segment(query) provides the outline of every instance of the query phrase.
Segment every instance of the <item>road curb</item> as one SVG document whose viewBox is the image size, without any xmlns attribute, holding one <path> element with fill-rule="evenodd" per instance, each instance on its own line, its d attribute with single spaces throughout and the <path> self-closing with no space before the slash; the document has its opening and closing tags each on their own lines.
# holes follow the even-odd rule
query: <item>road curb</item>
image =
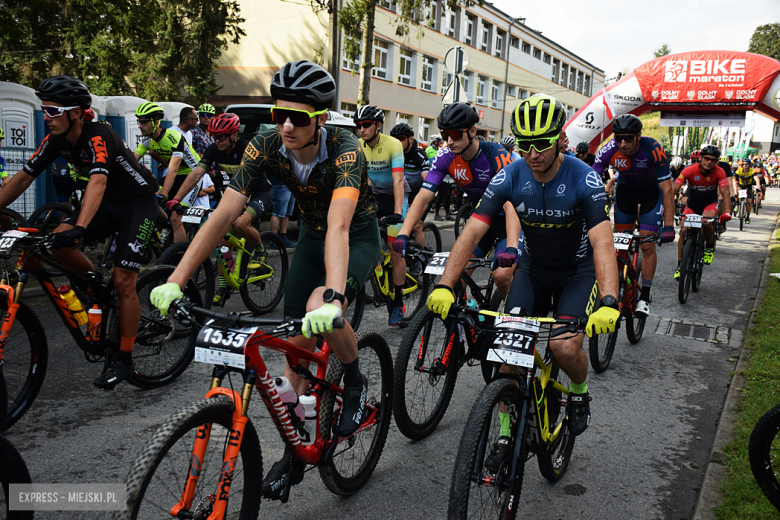
<svg viewBox="0 0 780 520">
<path fill-rule="evenodd" d="M 750 353 L 740 345 L 740 354 L 734 375 L 731 380 L 724 405 L 719 419 L 713 444 L 705 471 L 703 481 L 694 510 L 693 520 L 716 520 L 714 508 L 721 504 L 722 498 L 720 487 L 727 478 L 726 458 L 722 448 L 732 440 L 733 427 L 738 415 L 737 409 L 737 402 L 744 383 L 743 371 Z M 773 233 L 770 237 L 760 277 L 756 296 L 750 315 L 746 331 L 752 327 L 754 314 L 759 308 L 765 294 L 769 278 L 769 258 L 773 244 L 777 239 L 780 220 L 780 213 L 775 218 Z"/>
</svg>

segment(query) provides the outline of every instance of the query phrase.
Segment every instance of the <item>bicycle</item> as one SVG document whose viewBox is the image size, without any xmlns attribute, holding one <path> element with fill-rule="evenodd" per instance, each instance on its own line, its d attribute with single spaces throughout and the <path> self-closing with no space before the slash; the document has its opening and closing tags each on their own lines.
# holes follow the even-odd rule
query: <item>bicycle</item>
<svg viewBox="0 0 780 520">
<path fill-rule="evenodd" d="M 734 211 L 735 217 L 739 219 L 739 226 L 741 232 L 744 226 L 745 220 L 747 216 L 747 189 L 739 189 L 738 192 L 737 204 L 737 208 L 735 212 Z"/>
<path fill-rule="evenodd" d="M 702 225 L 716 221 L 718 217 L 704 217 L 694 214 L 685 215 L 686 233 L 681 259 L 678 292 L 678 299 L 681 304 L 686 303 L 691 287 L 695 293 L 699 290 L 703 273 L 705 244 L 702 229 Z M 717 240 L 713 233 L 713 241 Z"/>
<path fill-rule="evenodd" d="M 17 422 L 30 409 L 42 386 L 48 366 L 48 345 L 44 329 L 39 319 L 29 306 L 21 300 L 30 276 L 34 277 L 55 308 L 75 343 L 84 353 L 86 361 L 96 363 L 103 362 L 105 369 L 119 352 L 119 304 L 111 278 L 105 281 L 100 273 L 90 272 L 79 274 L 71 271 L 42 253 L 42 249 L 50 245 L 51 237 L 37 237 L 35 228 L 21 228 L 16 231 L 9 231 L 0 236 L 0 257 L 10 258 L 12 251 L 21 251 L 15 271 L 4 270 L 0 276 L 0 313 L 6 317 L 0 329 L 0 353 L 10 402 L 6 419 L 0 430 L 5 430 Z M 193 350 L 187 346 L 192 326 L 182 327 L 161 316 L 158 310 L 150 304 L 150 292 L 155 286 L 164 284 L 173 271 L 173 266 L 158 266 L 139 273 L 136 287 L 141 308 L 141 315 L 133 353 L 136 373 L 127 380 L 134 386 L 145 389 L 163 386 L 175 380 L 186 368 L 192 359 Z M 72 312 L 58 293 L 50 274 L 44 265 L 67 277 L 74 292 L 87 311 L 95 304 L 103 312 L 98 338 L 89 338 L 79 326 Z M 193 283 L 189 283 L 184 291 L 187 299 L 200 304 L 200 295 Z"/>
<path fill-rule="evenodd" d="M 432 433 L 444 416 L 453 393 L 458 371 L 465 363 L 471 366 L 480 364 L 484 381 L 489 382 L 493 378 L 494 364 L 485 360 L 489 345 L 489 338 L 482 333 L 482 324 L 475 327 L 467 314 L 459 311 L 460 307 L 454 307 L 447 319 L 443 321 L 438 314 L 426 309 L 415 317 L 405 333 L 396 355 L 394 375 L 395 379 L 394 414 L 397 426 L 406 437 L 415 440 L 423 439 Z M 485 286 L 480 286 L 465 271 L 490 266 L 491 259 L 474 259 L 460 276 L 462 283 L 455 285 L 455 301 L 466 304 L 466 291 L 463 284 L 469 287 L 478 309 L 497 310 L 501 303 L 501 298 L 494 285 L 491 273 Z M 442 253 L 434 256 L 428 265 L 427 271 L 433 275 L 442 274 L 449 253 Z"/>
<path fill-rule="evenodd" d="M 210 388 L 205 397 L 174 414 L 157 430 L 134 463 L 127 477 L 127 512 L 116 512 L 115 518 L 159 518 L 161 510 L 177 518 L 257 518 L 263 474 L 260 443 L 254 426 L 247 413 L 254 386 L 260 395 L 285 444 L 296 459 L 318 467 L 323 482 L 332 493 L 343 496 L 353 495 L 365 485 L 376 466 L 385 444 L 392 414 L 392 357 L 386 340 L 376 332 L 364 331 L 358 335 L 358 356 L 361 371 L 368 379 L 367 418 L 357 432 L 348 438 L 338 438 L 335 427 L 341 404 L 343 367 L 324 341 L 319 352 L 310 352 L 280 338 L 299 328 L 302 320 L 253 318 L 235 314 L 218 313 L 187 304 L 179 305 L 175 301 L 171 306 L 179 320 L 191 320 L 195 316 L 214 319 L 205 325 L 195 340 L 198 361 L 215 364 Z M 259 351 L 259 346 L 284 353 L 288 365 L 311 384 L 311 394 L 316 398 L 318 411 L 314 439 L 304 446 L 300 421 L 284 403 Z M 220 386 L 231 372 L 242 374 L 241 392 Z M 290 481 L 288 477 L 281 498 L 282 503 L 289 499 Z M 302 365 L 317 364 L 316 375 Z M 277 327 L 268 333 L 257 330 L 261 326 Z"/>
<path fill-rule="evenodd" d="M 639 316 L 635 314 L 638 300 L 641 292 L 641 280 L 642 258 L 640 251 L 641 244 L 649 242 L 656 242 L 659 236 L 657 233 L 641 237 L 636 230 L 633 234 L 623 233 L 613 233 L 613 239 L 617 260 L 619 276 L 619 291 L 618 298 L 621 315 L 616 325 L 613 333 L 597 335 L 589 338 L 589 353 L 590 363 L 596 373 L 601 373 L 607 369 L 611 361 L 619 332 L 621 321 L 625 321 L 627 339 L 632 344 L 636 344 L 641 340 L 646 322 L 646 316 Z"/>
<path fill-rule="evenodd" d="M 460 233 L 465 226 L 466 223 L 471 216 L 473 212 L 473 206 L 469 203 L 461 206 L 456 215 L 453 228 L 454 233 L 456 241 Z"/>
<path fill-rule="evenodd" d="M 238 251 L 230 264 L 219 246 L 215 249 L 216 267 L 220 275 L 225 278 L 227 291 L 218 305 L 224 306 L 232 291 L 238 290 L 245 306 L 255 314 L 265 314 L 271 312 L 279 303 L 283 296 L 289 265 L 287 250 L 279 235 L 268 231 L 260 233 L 261 243 L 264 251 L 261 258 L 253 258 L 253 251 L 247 248 L 245 238 L 239 238 L 229 233 L 224 236 L 229 248 Z M 193 207 L 185 209 L 181 222 L 202 226 L 214 210 L 209 208 Z M 205 289 L 204 301 L 210 301 L 214 294 L 214 270 L 211 266 L 211 261 L 207 258 L 195 276 L 203 269 Z M 169 263 L 177 265 L 189 246 L 190 241 L 184 241 L 172 245 L 164 254 Z M 257 267 L 248 267 L 256 261 Z"/>
<path fill-rule="evenodd" d="M 761 205 L 762 195 L 760 186 L 756 186 L 753 191 L 753 201 L 752 205 L 753 209 L 755 215 L 758 215 Z"/>
<path fill-rule="evenodd" d="M 777 434 L 780 430 L 780 403 L 768 411 L 759 419 L 750 436 L 748 451 L 748 458 L 754 478 L 764 494 L 773 506 L 780 511 L 780 484 L 777 477 L 777 473 L 780 466 L 778 459 L 778 453 L 780 453 L 780 438 Z"/>
<path fill-rule="evenodd" d="M 517 514 L 526 461 L 535 454 L 541 475 L 552 483 L 565 475 L 572 454 L 575 438 L 568 430 L 567 410 L 569 380 L 552 355 L 549 344 L 542 354 L 537 347 L 542 326 L 565 325 L 544 334 L 548 340 L 569 333 L 577 334 L 588 319 L 527 318 L 463 308 L 467 313 L 496 314 L 492 333 L 496 335 L 488 357 L 512 367 L 513 374 L 502 373 L 482 390 L 467 420 L 456 458 L 450 490 L 448 519 L 464 519 L 472 516 L 514 519 Z M 486 467 L 487 455 L 501 435 L 500 414 L 509 414 L 511 433 L 508 457 L 497 466 Z"/>
</svg>

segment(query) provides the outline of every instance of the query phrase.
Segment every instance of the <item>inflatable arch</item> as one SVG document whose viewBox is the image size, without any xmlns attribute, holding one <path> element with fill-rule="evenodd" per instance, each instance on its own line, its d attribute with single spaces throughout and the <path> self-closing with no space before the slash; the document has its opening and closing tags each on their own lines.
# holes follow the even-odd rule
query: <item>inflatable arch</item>
<svg viewBox="0 0 780 520">
<path fill-rule="evenodd" d="M 775 119 L 780 119 L 780 62 L 766 56 L 751 53 L 728 51 L 700 51 L 667 55 L 645 63 L 617 82 L 599 91 L 567 123 L 565 129 L 572 147 L 583 141 L 590 143 L 590 151 L 595 153 L 603 139 L 612 134 L 612 122 L 617 116 L 629 113 L 639 115 L 648 111 L 725 114 L 752 111 L 761 112 Z M 604 99 L 605 91 L 609 99 Z"/>
</svg>

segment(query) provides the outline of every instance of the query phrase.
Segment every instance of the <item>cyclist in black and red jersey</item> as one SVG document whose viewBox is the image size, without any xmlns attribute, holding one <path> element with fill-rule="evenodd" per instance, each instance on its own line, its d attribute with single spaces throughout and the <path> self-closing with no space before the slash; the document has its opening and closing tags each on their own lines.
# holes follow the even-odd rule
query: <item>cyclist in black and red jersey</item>
<svg viewBox="0 0 780 520">
<path fill-rule="evenodd" d="M 408 205 L 410 207 L 422 187 L 423 182 L 430 169 L 430 163 L 424 150 L 418 147 L 412 127 L 407 123 L 399 123 L 390 131 L 390 135 L 400 141 L 402 145 L 404 154 L 404 175 L 409 185 L 410 189 L 408 196 Z M 422 230 L 422 219 L 414 226 L 415 239 L 425 247 L 424 236 Z"/>
<path fill-rule="evenodd" d="M 136 281 L 141 265 L 148 261 L 148 242 L 154 231 L 159 212 L 155 199 L 158 186 L 155 176 L 139 163 L 132 152 L 111 127 L 83 120 L 83 114 L 91 105 L 92 99 L 87 86 L 81 80 L 68 76 L 55 76 L 44 80 L 37 89 L 36 96 L 41 99 L 44 120 L 50 132 L 24 167 L 0 192 L 0 208 L 5 208 L 27 189 L 49 164 L 60 156 L 89 177 L 81 207 L 55 229 L 52 246 L 55 255 L 64 266 L 76 272 L 94 271 L 94 267 L 84 254 L 75 247 L 79 244 L 103 239 L 118 231 L 113 283 L 118 295 L 120 308 L 120 354 L 93 383 L 100 388 L 111 389 L 134 373 L 132 352 L 140 318 L 140 308 L 136 291 Z"/>
</svg>

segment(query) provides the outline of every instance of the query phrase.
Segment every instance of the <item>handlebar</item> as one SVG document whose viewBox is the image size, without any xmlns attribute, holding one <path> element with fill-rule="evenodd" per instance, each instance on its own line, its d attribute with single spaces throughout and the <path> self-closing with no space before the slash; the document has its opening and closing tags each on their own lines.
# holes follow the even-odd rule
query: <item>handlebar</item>
<svg viewBox="0 0 780 520">
<path fill-rule="evenodd" d="M 588 318 L 560 318 L 538 317 L 531 317 L 523 316 L 522 317 L 539 322 L 542 324 L 561 324 L 566 326 L 551 330 L 550 339 L 566 333 L 578 332 L 586 326 Z M 508 316 L 508 314 L 471 307 L 456 302 L 451 307 L 451 314 L 457 314 L 461 312 L 475 316 L 479 315 L 496 317 L 501 316 Z"/>
<path fill-rule="evenodd" d="M 170 305 L 170 310 L 174 312 L 177 318 L 183 321 L 195 321 L 193 314 L 209 318 L 230 320 L 220 328 L 238 327 L 259 326 L 293 327 L 299 330 L 303 323 L 303 319 L 295 319 L 287 317 L 279 319 L 269 318 L 258 318 L 235 313 L 222 313 L 213 311 L 180 301 L 175 299 Z M 333 329 L 344 329 L 346 322 L 344 318 L 340 317 L 333 320 Z"/>
</svg>

